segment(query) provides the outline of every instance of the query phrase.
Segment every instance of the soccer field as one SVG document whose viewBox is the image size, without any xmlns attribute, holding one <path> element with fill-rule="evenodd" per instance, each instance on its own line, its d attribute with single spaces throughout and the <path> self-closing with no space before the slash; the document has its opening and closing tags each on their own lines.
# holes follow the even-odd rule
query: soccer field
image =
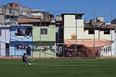
<svg viewBox="0 0 116 77">
<path fill-rule="evenodd" d="M 116 77 L 116 60 L 114 59 L 29 59 L 29 61 L 31 64 L 31 66 L 26 67 L 25 63 L 23 63 L 21 59 L 0 59 L 0 77 Z"/>
</svg>

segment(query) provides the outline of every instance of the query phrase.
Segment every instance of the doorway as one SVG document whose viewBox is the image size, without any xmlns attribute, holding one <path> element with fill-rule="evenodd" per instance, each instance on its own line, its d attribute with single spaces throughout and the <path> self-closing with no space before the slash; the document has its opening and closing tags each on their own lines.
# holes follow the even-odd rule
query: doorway
<svg viewBox="0 0 116 77">
<path fill-rule="evenodd" d="M 29 57 L 31 54 L 31 48 L 29 46 L 26 50 L 26 53 Z"/>
<path fill-rule="evenodd" d="M 9 43 L 6 43 L 6 56 L 9 56 Z"/>
</svg>

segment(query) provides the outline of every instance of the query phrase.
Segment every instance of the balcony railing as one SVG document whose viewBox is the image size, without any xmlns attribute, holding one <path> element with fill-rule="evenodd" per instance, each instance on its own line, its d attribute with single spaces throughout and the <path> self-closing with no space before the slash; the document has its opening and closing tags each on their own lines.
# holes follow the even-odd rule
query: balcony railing
<svg viewBox="0 0 116 77">
<path fill-rule="evenodd" d="M 11 35 L 10 40 L 11 41 L 33 41 L 33 36 L 21 36 Z"/>
</svg>

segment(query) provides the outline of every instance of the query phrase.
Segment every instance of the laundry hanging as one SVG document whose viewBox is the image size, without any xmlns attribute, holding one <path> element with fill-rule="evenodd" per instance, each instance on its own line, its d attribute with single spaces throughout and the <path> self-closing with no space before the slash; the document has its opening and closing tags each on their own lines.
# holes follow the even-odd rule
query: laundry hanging
<svg viewBox="0 0 116 77">
<path fill-rule="evenodd" d="M 47 50 L 48 47 L 46 47 L 48 46 L 44 47 L 44 50 Z"/>
</svg>

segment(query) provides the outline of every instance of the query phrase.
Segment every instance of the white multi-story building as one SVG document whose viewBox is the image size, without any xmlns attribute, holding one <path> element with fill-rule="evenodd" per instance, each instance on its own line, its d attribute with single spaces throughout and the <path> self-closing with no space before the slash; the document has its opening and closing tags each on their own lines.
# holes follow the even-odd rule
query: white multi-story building
<svg viewBox="0 0 116 77">
<path fill-rule="evenodd" d="M 40 20 L 43 20 L 43 12 L 45 11 L 41 10 L 32 10 L 31 13 L 32 16 L 35 16 L 42 19 Z"/>
<path fill-rule="evenodd" d="M 18 22 L 18 19 L 20 16 L 23 17 L 21 16 L 26 17 L 30 18 L 31 16 L 31 9 L 27 7 L 20 7 L 19 3 L 9 3 L 6 5 L 4 5 L 0 7 L 0 25 L 12 24 L 10 23 L 15 24 L 19 23 Z"/>
<path fill-rule="evenodd" d="M 63 20 L 62 24 L 64 28 L 63 31 L 63 37 L 64 41 L 66 39 L 72 39 L 72 35 L 75 35 L 75 39 L 80 40 L 91 40 L 91 39 L 100 41 L 102 40 L 106 40 L 112 44 L 108 45 L 110 44 L 104 46 L 104 44 L 103 46 L 101 42 L 101 49 L 100 49 L 102 53 L 103 56 L 115 56 L 115 53 L 116 51 L 110 50 L 113 49 L 114 48 L 114 44 L 113 43 L 115 40 L 115 35 L 114 37 L 115 33 L 115 30 L 112 28 L 95 28 L 95 30 L 94 32 L 94 28 L 86 27 L 84 25 L 84 14 L 73 14 L 67 13 L 65 14 L 66 13 L 62 14 L 62 22 Z M 101 18 L 99 19 L 102 21 L 105 19 Z M 112 45 L 112 48 L 111 47 Z"/>
<path fill-rule="evenodd" d="M 114 41 L 115 39 L 114 35 L 115 31 L 114 29 L 108 28 L 95 28 L 95 32 L 94 33 L 94 28 L 91 28 L 87 27 L 89 28 L 84 27 L 84 18 L 83 20 L 84 16 L 83 17 L 84 14 L 62 14 L 62 15 L 64 19 L 63 18 L 64 32 L 64 39 L 71 39 L 71 35 L 73 34 L 77 35 L 77 39 L 104 39 L 110 41 Z M 77 15 L 77 19 L 76 16 Z"/>
<path fill-rule="evenodd" d="M 62 14 L 63 19 L 64 31 L 64 39 L 71 39 L 71 37 L 73 34 L 77 35 L 77 39 L 84 39 L 84 35 L 83 37 L 84 33 L 84 24 L 83 15 L 85 14 Z"/>
<path fill-rule="evenodd" d="M 4 25 L 0 26 L 0 56 L 9 56 L 9 49 L 10 35 L 10 26 L 2 26 Z"/>
<path fill-rule="evenodd" d="M 114 33 L 115 33 L 114 29 L 108 28 L 95 28 L 95 33 L 93 28 L 84 28 L 84 39 L 95 39 L 93 38 L 98 39 L 99 39 L 111 41 L 114 41 L 115 39 Z M 95 37 L 94 38 L 94 36 L 95 36 Z"/>
<path fill-rule="evenodd" d="M 84 34 L 84 38 L 87 39 L 92 39 L 96 38 L 94 39 L 106 40 L 110 42 L 111 42 L 111 44 L 106 46 L 103 46 L 101 50 L 101 54 L 104 56 L 116 56 L 116 51 L 114 50 L 115 46 L 114 44 L 115 40 L 115 30 L 112 28 L 95 28 L 95 34 L 94 31 L 92 28 L 86 28 L 83 30 L 85 30 Z"/>
<path fill-rule="evenodd" d="M 104 22 L 104 17 L 97 17 L 96 20 L 102 22 Z"/>
</svg>

